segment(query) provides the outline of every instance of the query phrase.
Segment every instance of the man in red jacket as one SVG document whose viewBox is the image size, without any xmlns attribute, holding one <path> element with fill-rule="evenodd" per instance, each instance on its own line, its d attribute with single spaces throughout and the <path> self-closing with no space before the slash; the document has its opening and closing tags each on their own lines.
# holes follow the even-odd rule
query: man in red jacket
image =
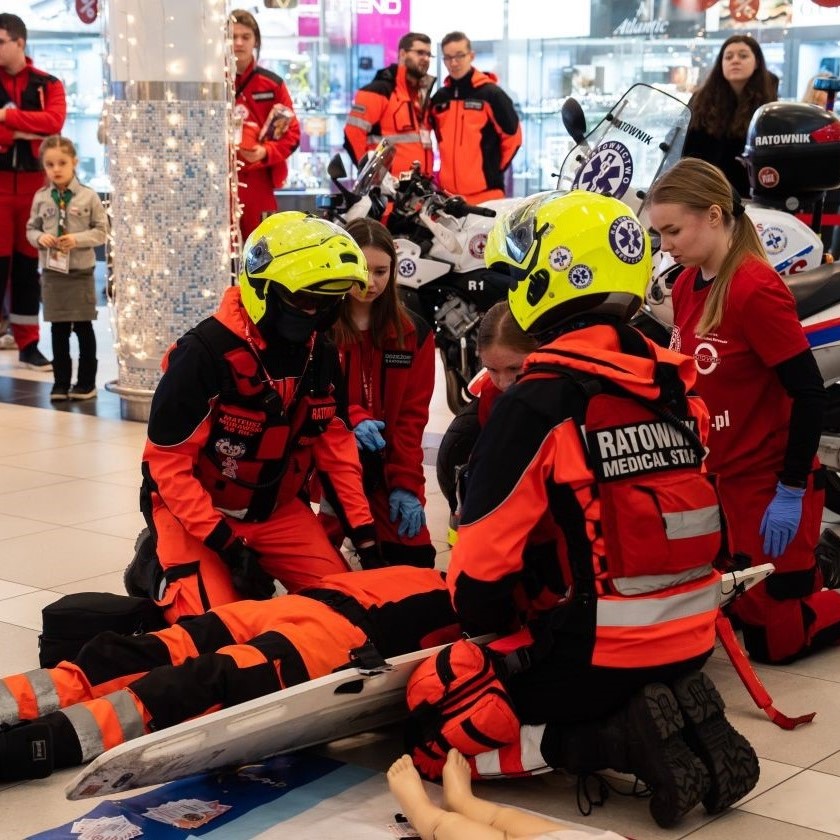
<svg viewBox="0 0 840 840">
<path fill-rule="evenodd" d="M 40 290 L 37 251 L 27 242 L 25 230 L 35 192 L 45 184 L 39 157 L 41 138 L 61 131 L 66 115 L 65 90 L 60 80 L 36 68 L 25 54 L 27 30 L 23 21 L 15 14 L 1 13 L 0 18 L 0 300 L 4 299 L 7 280 L 11 278 L 10 321 L 22 366 L 41 371 L 51 371 L 51 363 L 38 349 Z"/>
<path fill-rule="evenodd" d="M 518 116 L 510 98 L 496 83 L 497 79 L 493 73 L 485 73 L 471 66 L 475 56 L 470 41 L 463 32 L 455 31 L 446 35 L 441 42 L 443 60 L 449 71 L 443 87 L 436 92 L 431 101 L 430 121 L 438 142 L 440 157 L 440 184 L 448 192 L 460 195 L 473 204 L 504 197 L 503 173 L 510 165 L 522 142 L 522 134 Z"/>
<path fill-rule="evenodd" d="M 430 95 L 436 79 L 428 74 L 431 56 L 431 39 L 425 34 L 410 32 L 400 39 L 398 63 L 379 70 L 373 80 L 356 93 L 344 131 L 345 141 L 344 145 L 356 166 L 366 151 L 374 149 L 385 136 L 397 147 L 391 167 L 392 174 L 397 175 L 409 169 L 415 161 L 419 161 L 424 175 L 432 175 L 433 158 L 427 111 Z"/>
</svg>

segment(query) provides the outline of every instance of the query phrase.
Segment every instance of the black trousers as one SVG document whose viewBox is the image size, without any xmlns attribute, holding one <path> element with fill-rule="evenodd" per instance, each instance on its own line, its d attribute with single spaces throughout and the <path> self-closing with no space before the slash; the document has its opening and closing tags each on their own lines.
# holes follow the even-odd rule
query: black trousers
<svg viewBox="0 0 840 840">
<path fill-rule="evenodd" d="M 72 364 L 70 354 L 70 337 L 71 331 L 76 333 L 79 347 L 79 359 L 77 375 L 77 382 L 80 387 L 86 390 L 94 389 L 97 369 L 96 340 L 92 322 L 88 321 L 68 322 L 52 322 L 51 326 L 54 380 L 57 387 L 70 388 L 72 376 Z"/>
</svg>

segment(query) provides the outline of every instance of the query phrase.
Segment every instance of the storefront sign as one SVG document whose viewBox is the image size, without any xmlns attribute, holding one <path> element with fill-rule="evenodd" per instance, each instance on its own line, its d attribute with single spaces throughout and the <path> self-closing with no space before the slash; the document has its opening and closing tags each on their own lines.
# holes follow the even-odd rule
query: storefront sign
<svg viewBox="0 0 840 840">
<path fill-rule="evenodd" d="M 729 6 L 731 15 L 734 21 L 741 23 L 746 23 L 755 19 L 758 15 L 760 3 L 759 0 L 730 0 Z"/>
<path fill-rule="evenodd" d="M 98 4 L 97 0 L 75 0 L 75 8 L 78 16 L 81 21 L 86 24 L 92 24 L 96 20 L 98 12 Z"/>
<path fill-rule="evenodd" d="M 591 35 L 607 37 L 638 37 L 653 38 L 694 37 L 705 24 L 703 12 L 698 8 L 698 4 L 705 4 L 708 0 L 676 0 L 672 3 L 641 3 L 636 0 L 613 0 L 608 9 L 608 13 L 604 14 L 603 4 L 592 4 L 591 21 Z"/>
</svg>

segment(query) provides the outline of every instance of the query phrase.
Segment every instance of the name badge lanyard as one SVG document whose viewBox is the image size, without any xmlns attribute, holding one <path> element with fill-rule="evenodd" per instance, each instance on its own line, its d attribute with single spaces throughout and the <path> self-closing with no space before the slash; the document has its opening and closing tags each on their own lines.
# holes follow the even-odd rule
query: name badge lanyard
<svg viewBox="0 0 840 840">
<path fill-rule="evenodd" d="M 68 189 L 60 193 L 56 188 L 51 189 L 51 195 L 58 208 L 58 217 L 57 236 L 60 237 L 64 234 L 64 230 L 66 226 L 67 216 L 67 205 L 72 197 L 72 192 Z"/>
</svg>

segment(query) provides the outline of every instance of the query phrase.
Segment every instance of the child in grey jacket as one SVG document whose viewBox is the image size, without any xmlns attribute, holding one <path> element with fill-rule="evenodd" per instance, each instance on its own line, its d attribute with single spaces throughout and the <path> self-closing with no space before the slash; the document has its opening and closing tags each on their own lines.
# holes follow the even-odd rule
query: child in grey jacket
<svg viewBox="0 0 840 840">
<path fill-rule="evenodd" d="M 55 401 L 69 399 L 86 400 L 96 396 L 96 340 L 91 321 L 97 317 L 94 282 L 95 248 L 106 241 L 108 226 L 107 216 L 97 192 L 79 183 L 75 173 L 77 157 L 73 143 L 63 136 L 53 135 L 42 141 L 40 156 L 49 183 L 35 194 L 27 229 L 27 239 L 38 251 L 42 275 L 42 295 L 45 320 L 51 322 L 54 382 L 50 398 Z M 69 346 L 71 330 L 76 333 L 79 346 L 79 358 L 76 384 L 71 387 L 72 365 Z"/>
</svg>

